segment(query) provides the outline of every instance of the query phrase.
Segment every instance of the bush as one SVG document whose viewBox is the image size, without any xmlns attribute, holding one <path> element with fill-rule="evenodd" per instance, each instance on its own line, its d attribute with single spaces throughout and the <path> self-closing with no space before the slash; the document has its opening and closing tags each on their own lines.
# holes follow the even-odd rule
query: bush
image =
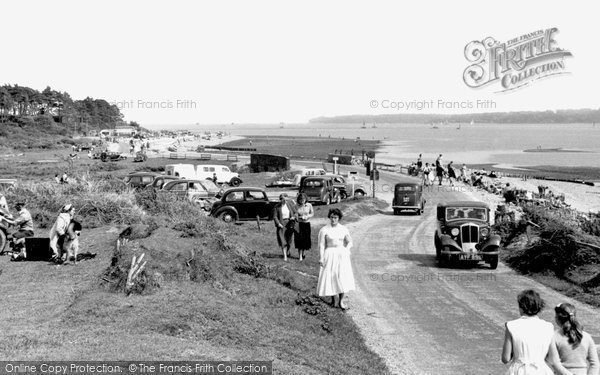
<svg viewBox="0 0 600 375">
<path fill-rule="evenodd" d="M 588 264 L 600 264 L 600 255 L 588 247 L 579 244 L 586 243 L 600 245 L 598 239 L 585 233 L 571 221 L 562 219 L 556 212 L 537 207 L 524 207 L 524 215 L 523 222 L 511 228 L 509 224 L 502 224 L 496 227 L 500 229 L 500 233 L 505 230 L 510 233 L 507 237 L 515 237 L 515 232 L 523 233 L 527 225 L 526 220 L 538 224 L 536 240 L 528 248 L 514 250 L 507 256 L 506 261 L 512 266 L 522 272 L 541 272 L 550 271 L 563 278 L 567 271 L 576 267 Z"/>
</svg>

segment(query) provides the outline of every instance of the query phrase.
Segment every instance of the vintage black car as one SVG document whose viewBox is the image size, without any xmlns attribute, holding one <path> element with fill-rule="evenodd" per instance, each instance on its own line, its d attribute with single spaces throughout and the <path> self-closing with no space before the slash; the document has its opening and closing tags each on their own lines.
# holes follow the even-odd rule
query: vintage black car
<svg viewBox="0 0 600 375">
<path fill-rule="evenodd" d="M 166 182 L 158 193 L 159 194 L 168 194 L 177 196 L 188 200 L 193 203 L 198 204 L 207 211 L 210 211 L 213 203 L 217 200 L 216 196 L 222 191 L 214 182 L 207 180 L 199 180 L 179 179 Z"/>
<path fill-rule="evenodd" d="M 445 266 L 457 261 L 485 262 L 489 264 L 491 269 L 497 269 L 500 244 L 500 236 L 491 232 L 490 221 L 490 209 L 485 203 L 474 201 L 457 201 L 437 205 L 437 216 L 438 226 L 435 233 L 434 240 L 436 251 L 436 258 L 441 265 Z"/>
<path fill-rule="evenodd" d="M 414 211 L 420 216 L 424 210 L 426 201 L 423 197 L 423 186 L 419 183 L 406 182 L 408 183 L 397 183 L 394 187 L 394 196 L 392 204 L 394 215 L 399 215 L 402 211 L 409 210 Z"/>
<path fill-rule="evenodd" d="M 225 190 L 218 201 L 214 202 L 209 216 L 221 219 L 226 222 L 246 221 L 259 219 L 262 220 L 273 220 L 273 210 L 278 201 L 270 201 L 265 191 L 261 188 L 245 187 L 238 187 Z"/>
<path fill-rule="evenodd" d="M 326 176 L 331 176 L 333 180 L 334 186 L 340 191 L 340 195 L 341 199 L 347 199 L 354 191 L 354 197 L 358 198 L 365 196 L 367 191 L 366 187 L 361 184 L 357 182 L 352 183 L 352 176 L 348 179 L 340 175 L 331 174 Z"/>
<path fill-rule="evenodd" d="M 340 189 L 335 186 L 332 176 L 303 176 L 300 181 L 299 192 L 306 194 L 308 202 L 322 203 L 326 205 L 333 203 L 338 203 L 342 200 Z"/>
<path fill-rule="evenodd" d="M 138 189 L 144 188 L 153 182 L 155 178 L 158 174 L 151 172 L 133 172 L 126 176 L 124 180 L 125 184 L 133 188 Z"/>
</svg>

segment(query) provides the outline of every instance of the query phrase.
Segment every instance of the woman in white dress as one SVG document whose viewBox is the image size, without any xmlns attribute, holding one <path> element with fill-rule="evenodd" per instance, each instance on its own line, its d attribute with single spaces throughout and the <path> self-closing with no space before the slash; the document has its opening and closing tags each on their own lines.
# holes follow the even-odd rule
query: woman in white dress
<svg viewBox="0 0 600 375">
<path fill-rule="evenodd" d="M 329 210 L 328 217 L 331 223 L 325 226 L 320 230 L 318 238 L 320 261 L 320 270 L 317 290 L 319 296 L 332 296 L 332 305 L 335 305 L 335 296 L 339 296 L 339 307 L 345 311 L 347 307 L 343 294 L 355 289 L 355 283 L 350 258 L 350 249 L 352 246 L 352 240 L 347 228 L 340 224 L 339 222 L 343 216 L 339 209 L 335 208 Z"/>
<path fill-rule="evenodd" d="M 525 290 L 519 294 L 518 299 L 519 310 L 521 315 L 519 319 L 513 320 L 506 323 L 505 338 L 502 355 L 502 363 L 510 363 L 507 375 L 553 375 L 554 373 L 548 364 L 552 366 L 557 374 L 567 375 L 572 374 L 561 365 L 556 347 L 554 343 L 554 328 L 552 323 L 540 319 L 537 315 L 543 308 L 545 304 L 539 294 L 534 290 Z"/>
</svg>

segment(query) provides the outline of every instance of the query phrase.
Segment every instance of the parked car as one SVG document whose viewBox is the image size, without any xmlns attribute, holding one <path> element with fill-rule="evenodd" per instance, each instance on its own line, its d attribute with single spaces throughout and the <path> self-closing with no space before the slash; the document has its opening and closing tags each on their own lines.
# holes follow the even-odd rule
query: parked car
<svg viewBox="0 0 600 375">
<path fill-rule="evenodd" d="M 154 179 L 154 181 L 145 188 L 150 188 L 156 191 L 160 190 L 167 182 L 180 179 L 180 177 L 176 176 L 172 176 L 164 175 L 160 174 L 162 175 L 157 175 Z"/>
<path fill-rule="evenodd" d="M 220 199 L 213 204 L 210 214 L 210 216 L 221 219 L 226 222 L 230 222 L 254 220 L 258 217 L 262 220 L 273 220 L 273 210 L 278 201 L 271 201 L 264 190 L 260 188 L 248 187 L 238 187 L 226 190 L 221 194 Z"/>
<path fill-rule="evenodd" d="M 126 158 L 125 156 L 118 152 L 102 152 L 101 151 L 100 156 L 101 161 L 105 162 L 112 161 L 116 161 L 125 160 Z"/>
<path fill-rule="evenodd" d="M 144 188 L 148 185 L 152 183 L 157 175 L 157 173 L 149 172 L 133 172 L 126 176 L 124 180 L 125 184 L 133 188 L 139 189 Z"/>
<path fill-rule="evenodd" d="M 340 190 L 334 186 L 333 178 L 330 176 L 302 176 L 298 193 L 306 193 L 308 202 L 314 202 L 328 204 L 341 202 L 341 195 Z"/>
<path fill-rule="evenodd" d="M 394 187 L 394 195 L 392 205 L 394 215 L 399 215 L 402 211 L 409 210 L 414 211 L 420 216 L 424 210 L 426 201 L 423 197 L 423 186 L 419 183 L 407 182 L 409 183 L 397 183 Z"/>
<path fill-rule="evenodd" d="M 366 195 L 367 189 L 362 185 L 358 183 L 353 183 L 341 175 L 329 174 L 326 176 L 331 176 L 333 180 L 335 187 L 340 191 L 340 195 L 341 199 L 345 199 L 352 193 L 352 189 L 354 189 L 354 197 L 362 197 Z"/>
<path fill-rule="evenodd" d="M 194 180 L 180 179 L 167 182 L 158 193 L 165 194 L 176 194 L 182 198 L 186 198 L 191 202 L 199 204 L 208 212 L 212 207 L 212 204 L 217 200 L 216 197 L 219 194 L 220 190 L 212 181 L 204 180 Z"/>
<path fill-rule="evenodd" d="M 138 151 L 135 156 L 133 160 L 133 162 L 143 162 L 147 161 L 147 157 L 146 153 L 142 151 Z"/>
<path fill-rule="evenodd" d="M 477 262 L 482 261 L 488 263 L 491 269 L 497 269 L 500 244 L 500 236 L 491 232 L 490 219 L 490 209 L 485 203 L 473 201 L 458 201 L 437 205 L 437 218 L 438 224 L 434 238 L 437 259 L 441 265 L 447 265 L 452 262 L 465 261 Z"/>
</svg>

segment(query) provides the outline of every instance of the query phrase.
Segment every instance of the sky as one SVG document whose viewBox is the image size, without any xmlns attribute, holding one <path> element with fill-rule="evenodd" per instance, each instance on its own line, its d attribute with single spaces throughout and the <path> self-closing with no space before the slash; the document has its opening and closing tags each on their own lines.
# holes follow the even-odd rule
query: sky
<svg viewBox="0 0 600 375">
<path fill-rule="evenodd" d="M 600 53 L 596 45 L 594 2 L 518 1 L 489 2 L 477 1 L 204 1 L 56 1 L 9 1 L 3 4 L 3 26 L 13 36 L 3 44 L 3 57 L 0 61 L 0 84 L 18 84 L 42 91 L 46 86 L 69 93 L 74 100 L 88 97 L 104 99 L 119 106 L 127 121 L 135 121 L 145 126 L 156 124 L 303 123 L 314 117 L 355 114 L 424 113 L 467 113 L 472 112 L 600 108 L 595 93 L 600 84 L 598 69 Z M 463 71 L 470 65 L 464 55 L 465 45 L 491 36 L 502 43 L 533 31 L 554 27 L 560 30 L 554 37 L 559 46 L 574 55 L 564 60 L 566 73 L 534 82 L 521 89 L 499 93 L 499 83 L 473 90 L 463 82 Z M 419 110 L 391 103 L 433 102 L 432 107 Z M 490 106 L 477 108 L 477 99 Z M 461 108 L 461 103 L 470 103 L 475 108 Z"/>
</svg>

